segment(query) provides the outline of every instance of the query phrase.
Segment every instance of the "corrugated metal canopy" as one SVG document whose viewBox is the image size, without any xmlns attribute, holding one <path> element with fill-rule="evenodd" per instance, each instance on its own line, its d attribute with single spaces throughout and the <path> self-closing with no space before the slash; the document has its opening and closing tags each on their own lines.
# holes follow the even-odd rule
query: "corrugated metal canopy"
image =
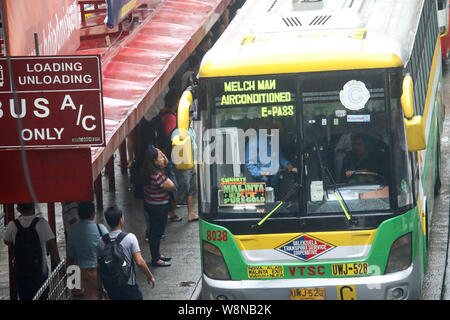
<svg viewBox="0 0 450 320">
<path fill-rule="evenodd" d="M 92 148 L 92 167 L 94 179 L 98 176 L 114 152 L 139 121 L 150 106 L 156 99 L 162 90 L 169 82 L 183 63 L 188 58 L 228 5 L 231 0 L 197 0 L 193 1 L 173 0 L 163 1 L 138 27 L 115 48 L 90 48 L 81 50 L 76 54 L 102 54 L 102 68 L 105 124 L 106 148 Z"/>
</svg>

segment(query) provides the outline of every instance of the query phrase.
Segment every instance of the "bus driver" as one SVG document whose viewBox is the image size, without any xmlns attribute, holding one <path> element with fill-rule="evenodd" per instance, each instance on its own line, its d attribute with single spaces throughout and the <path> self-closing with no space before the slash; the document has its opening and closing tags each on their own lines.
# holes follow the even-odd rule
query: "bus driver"
<svg viewBox="0 0 450 320">
<path fill-rule="evenodd" d="M 251 176 L 251 179 L 256 182 L 265 182 L 267 186 L 277 188 L 279 183 L 280 175 L 280 168 L 286 168 L 288 171 L 296 173 L 297 169 L 287 161 L 281 150 L 279 142 L 279 129 L 276 123 L 272 120 L 268 118 L 263 118 L 259 125 L 259 129 L 256 133 L 256 136 L 250 137 L 249 142 L 246 146 L 245 159 L 245 164 Z M 261 129 L 267 129 L 267 135 L 265 130 Z M 266 138 L 266 142 L 262 141 Z"/>
</svg>

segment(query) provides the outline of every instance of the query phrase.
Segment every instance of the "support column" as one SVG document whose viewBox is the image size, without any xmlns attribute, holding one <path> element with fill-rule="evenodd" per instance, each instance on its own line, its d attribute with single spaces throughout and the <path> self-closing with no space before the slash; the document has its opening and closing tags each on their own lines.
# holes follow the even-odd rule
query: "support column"
<svg viewBox="0 0 450 320">
<path fill-rule="evenodd" d="M 102 185 L 102 180 L 101 173 L 100 173 L 94 182 L 94 189 L 96 200 L 97 209 L 100 210 L 104 209 L 103 208 L 103 204 Z"/>
<path fill-rule="evenodd" d="M 55 239 L 57 239 L 56 227 L 55 210 L 55 203 L 51 202 L 52 203 L 47 203 L 47 211 L 48 221 L 49 225 L 55 236 Z M 51 269 L 52 270 L 56 269 L 56 265 L 53 265 L 53 262 L 51 258 L 51 264 L 52 262 Z"/>
<path fill-rule="evenodd" d="M 119 148 L 120 160 L 121 173 L 124 175 L 127 174 L 127 167 L 128 163 L 127 158 L 127 139 L 124 139 Z"/>
<path fill-rule="evenodd" d="M 55 235 L 56 237 L 56 229 L 55 210 L 55 203 L 51 202 L 52 203 L 47 203 L 47 206 L 48 222 L 50 226 L 50 227 Z"/>
<path fill-rule="evenodd" d="M 112 156 L 108 162 L 106 166 L 107 173 L 108 177 L 109 185 L 109 191 L 115 191 L 115 183 L 114 164 L 114 156 Z"/>
<path fill-rule="evenodd" d="M 17 300 L 18 298 L 17 289 L 14 277 L 14 273 L 13 264 L 14 254 L 13 247 L 9 245 L 8 249 L 8 253 L 9 273 L 9 279 L 10 299 L 13 300 Z M 7 204 L 6 207 L 6 215 L 5 219 L 7 225 L 10 221 L 14 220 L 14 205 L 12 204 Z"/>
</svg>

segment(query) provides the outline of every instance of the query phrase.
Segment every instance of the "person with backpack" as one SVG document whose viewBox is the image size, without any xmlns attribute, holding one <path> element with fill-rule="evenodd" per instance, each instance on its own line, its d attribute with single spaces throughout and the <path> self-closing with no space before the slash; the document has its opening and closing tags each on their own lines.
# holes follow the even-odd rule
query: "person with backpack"
<svg viewBox="0 0 450 320">
<path fill-rule="evenodd" d="M 148 284 L 155 286 L 155 279 L 142 256 L 138 241 L 134 234 L 123 232 L 124 218 L 122 212 L 116 205 L 107 209 L 104 214 L 107 222 L 111 230 L 109 234 L 103 235 L 99 241 L 97 248 L 97 253 L 99 269 L 102 281 L 110 300 L 142 300 L 143 297 L 136 280 L 135 265 L 146 275 Z"/>
<path fill-rule="evenodd" d="M 108 233 L 107 228 L 102 224 L 97 224 L 94 222 L 95 216 L 95 207 L 93 202 L 80 202 L 78 205 L 78 213 L 80 220 L 77 224 L 72 227 L 71 231 L 68 235 L 67 242 L 67 261 L 68 265 L 76 264 L 80 267 L 81 275 L 81 292 L 76 294 L 72 292 L 75 296 L 82 296 L 87 300 L 102 300 L 104 296 L 100 277 L 98 273 L 97 262 L 97 247 L 100 237 Z"/>
<path fill-rule="evenodd" d="M 19 218 L 9 222 L 5 231 L 4 240 L 5 244 L 13 247 L 14 257 L 14 277 L 16 282 L 20 300 L 32 300 L 38 291 L 47 279 L 49 274 L 46 257 L 48 251 L 50 254 L 52 266 L 56 267 L 59 263 L 60 259 L 54 234 L 46 220 L 35 215 L 34 203 L 23 203 L 16 206 L 17 210 L 20 214 Z"/>
</svg>

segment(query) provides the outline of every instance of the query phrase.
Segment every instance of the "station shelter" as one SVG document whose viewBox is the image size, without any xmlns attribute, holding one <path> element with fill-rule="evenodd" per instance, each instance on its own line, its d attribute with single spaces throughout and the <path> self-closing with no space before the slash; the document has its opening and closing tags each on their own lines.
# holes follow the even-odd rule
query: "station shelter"
<svg viewBox="0 0 450 320">
<path fill-rule="evenodd" d="M 27 202 L 47 203 L 49 224 L 56 235 L 55 203 L 96 200 L 97 208 L 103 207 L 101 175 L 105 168 L 109 179 L 109 188 L 114 190 L 114 155 L 119 149 L 121 173 L 127 174 L 127 138 L 180 68 L 187 60 L 230 4 L 229 0 L 35 0 L 32 7 L 28 1 L 2 0 L 2 57 L 67 56 L 100 56 L 101 74 L 101 88 L 103 112 L 104 143 L 100 146 L 73 146 L 61 147 L 43 146 L 6 148 L 0 145 L 0 200 L 6 211 L 5 225 L 14 218 L 14 204 Z M 10 299 L 16 299 L 17 295 L 11 268 L 13 253 L 9 252 L 10 280 Z"/>
</svg>

